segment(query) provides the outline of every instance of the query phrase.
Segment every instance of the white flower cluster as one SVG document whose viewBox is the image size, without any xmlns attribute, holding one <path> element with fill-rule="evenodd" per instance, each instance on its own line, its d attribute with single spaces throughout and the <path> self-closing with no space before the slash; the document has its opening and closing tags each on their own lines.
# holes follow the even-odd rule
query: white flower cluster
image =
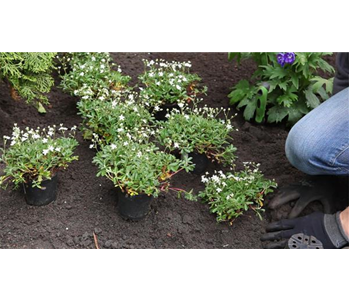
<svg viewBox="0 0 349 300">
<path fill-rule="evenodd" d="M 34 129 L 27 127 L 26 126 L 25 130 L 21 130 L 15 122 L 13 129 L 12 135 L 11 137 L 4 135 L 5 144 L 7 140 L 11 140 L 10 146 L 20 145 L 25 142 L 30 143 L 37 142 L 41 142 L 45 144 L 49 143 L 55 137 L 56 131 L 57 126 L 55 125 L 44 128 L 36 127 L 38 128 Z M 60 131 L 64 136 L 64 132 L 68 130 L 68 128 L 62 126 L 64 124 L 60 124 L 58 131 Z M 73 126 L 70 130 L 73 135 L 76 130 L 77 126 Z M 48 148 L 46 153 L 55 150 L 51 148 Z M 56 151 L 60 152 L 61 148 L 56 148 Z"/>
</svg>

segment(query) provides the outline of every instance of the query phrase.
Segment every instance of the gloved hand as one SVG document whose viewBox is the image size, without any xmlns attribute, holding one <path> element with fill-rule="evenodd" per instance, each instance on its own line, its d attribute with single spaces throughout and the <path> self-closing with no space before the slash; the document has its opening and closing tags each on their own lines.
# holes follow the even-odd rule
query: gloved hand
<svg viewBox="0 0 349 300">
<path fill-rule="evenodd" d="M 333 213 L 341 208 L 336 206 L 340 197 L 338 193 L 341 189 L 339 188 L 340 182 L 338 178 L 333 176 L 311 176 L 306 180 L 299 184 L 294 184 L 281 189 L 277 195 L 272 199 L 268 206 L 269 208 L 274 210 L 287 203 L 296 200 L 295 205 L 287 218 L 297 218 L 309 203 L 316 201 L 322 202 L 324 213 Z M 347 195 L 345 199 L 348 199 Z"/>
<path fill-rule="evenodd" d="M 323 243 L 323 248 L 328 249 L 342 248 L 349 243 L 349 239 L 345 234 L 339 218 L 339 212 L 333 215 L 316 212 L 303 217 L 292 219 L 284 219 L 277 222 L 271 223 L 266 227 L 266 234 L 262 235 L 261 241 L 274 241 L 265 247 L 269 249 L 285 248 L 290 237 L 295 234 L 302 233 L 308 236 L 313 236 Z"/>
</svg>

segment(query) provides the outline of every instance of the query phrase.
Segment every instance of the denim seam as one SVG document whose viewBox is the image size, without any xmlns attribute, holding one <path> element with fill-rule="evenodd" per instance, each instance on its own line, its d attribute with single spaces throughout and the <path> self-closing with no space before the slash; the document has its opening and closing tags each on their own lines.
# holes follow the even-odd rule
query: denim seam
<svg viewBox="0 0 349 300">
<path fill-rule="evenodd" d="M 345 148 L 341 150 L 340 151 L 334 158 L 331 163 L 331 164 L 329 165 L 334 166 L 337 160 L 341 154 L 345 152 L 345 151 L 349 149 L 349 145 L 347 144 L 343 146 L 345 147 Z"/>
</svg>

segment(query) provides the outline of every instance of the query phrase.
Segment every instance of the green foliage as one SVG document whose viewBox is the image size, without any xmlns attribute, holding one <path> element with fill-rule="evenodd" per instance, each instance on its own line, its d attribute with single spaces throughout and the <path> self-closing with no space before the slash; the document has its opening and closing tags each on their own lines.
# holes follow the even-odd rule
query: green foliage
<svg viewBox="0 0 349 300">
<path fill-rule="evenodd" d="M 57 53 L 51 53 L 45 52 L 41 53 L 37 52 L 0 52 L 0 78 L 8 82 L 11 88 L 11 96 L 15 99 L 24 98 L 28 104 L 33 104 L 44 113 L 44 110 L 42 104 L 49 104 L 47 97 L 44 94 L 49 92 L 54 83 L 54 80 L 51 74 L 54 68 L 54 59 Z"/>
<path fill-rule="evenodd" d="M 84 131 L 84 138 L 88 139 L 91 138 L 93 133 L 98 135 L 99 143 L 108 144 L 118 139 L 124 139 L 129 137 L 136 141 L 148 140 L 155 132 L 151 125 L 153 118 L 149 111 L 136 102 L 137 94 L 133 93 L 123 93 L 107 100 L 96 99 L 91 101 L 90 98 L 82 99 L 78 102 L 79 114 L 83 117 Z"/>
<path fill-rule="evenodd" d="M 153 143 L 141 144 L 129 141 L 118 140 L 110 145 L 102 146 L 101 149 L 94 158 L 93 161 L 98 167 L 99 171 L 97 176 L 105 176 L 112 181 L 114 185 L 130 195 L 146 194 L 157 197 L 161 191 L 165 191 L 169 189 L 169 181 L 173 175 L 177 173 L 182 169 L 189 171 L 191 167 L 172 155 L 159 150 Z M 186 191 L 179 190 L 181 193 Z"/>
<path fill-rule="evenodd" d="M 241 215 L 250 208 L 256 212 L 261 219 L 264 196 L 272 191 L 272 189 L 277 187 L 277 184 L 273 181 L 265 179 L 258 168 L 258 165 L 251 163 L 245 163 L 245 169 L 239 172 L 229 173 L 225 174 L 221 171 L 217 172 L 211 177 L 202 176 L 202 181 L 205 185 L 205 189 L 198 194 L 199 198 L 201 198 L 204 203 L 208 203 L 211 213 L 217 214 L 216 219 L 218 222 L 227 221 L 233 222 L 237 217 Z"/>
<path fill-rule="evenodd" d="M 23 131 L 15 124 L 13 130 L 12 137 L 4 136 L 4 148 L 0 149 L 2 153 L 0 160 L 6 164 L 4 175 L 0 177 L 0 185 L 7 186 L 8 181 L 13 181 L 15 188 L 23 183 L 28 183 L 32 181 L 32 186 L 40 188 L 43 180 L 50 179 L 60 169 L 66 169 L 69 163 L 79 158 L 73 155 L 74 150 L 78 144 L 74 136 L 76 125 L 71 129 L 68 137 L 65 136 L 68 129 L 61 124 L 57 131 L 55 126 L 41 129 L 37 128 L 36 130 L 27 128 Z M 5 144 L 10 143 L 9 147 Z"/>
<path fill-rule="evenodd" d="M 173 110 L 168 116 L 168 121 L 164 122 L 159 122 L 160 128 L 158 135 L 158 139 L 161 144 L 171 151 L 178 150 L 183 154 L 188 154 L 195 151 L 201 154 L 203 153 L 209 158 L 228 165 L 234 164 L 235 156 L 234 154 L 236 149 L 232 144 L 232 138 L 230 134 L 234 131 L 231 120 L 227 115 L 227 110 L 220 108 L 210 108 L 206 106 L 202 108 L 191 108 L 184 106 L 181 110 Z M 219 120 L 218 116 L 222 114 L 224 118 Z"/>
<path fill-rule="evenodd" d="M 89 96 L 92 98 L 105 98 L 119 91 L 122 91 L 128 89 L 127 85 L 131 77 L 122 75 L 122 71 L 120 67 L 113 63 L 109 53 L 72 52 L 74 53 L 67 53 L 60 57 L 62 67 L 59 67 L 63 73 L 60 87 L 65 91 L 73 95 L 82 97 Z M 90 93 L 86 94 L 86 89 Z"/>
<path fill-rule="evenodd" d="M 237 59 L 239 63 L 243 59 L 251 58 L 257 63 L 257 69 L 252 77 L 253 83 L 246 80 L 241 80 L 233 89 L 229 95 L 230 100 L 230 104 L 237 104 L 237 108 L 244 108 L 244 119 L 249 120 L 254 118 L 259 124 L 265 120 L 269 123 L 280 122 L 286 118 L 289 124 L 292 125 L 296 122 L 304 115 L 324 101 L 328 99 L 332 92 L 333 78 L 327 79 L 323 78 L 317 74 L 319 70 L 331 75 L 335 70 L 322 58 L 333 53 L 306 53 L 296 52 L 294 63 L 281 66 L 277 61 L 277 53 L 229 53 L 229 59 Z M 261 89 L 263 87 L 269 90 L 266 96 Z"/>
<path fill-rule="evenodd" d="M 194 101 L 199 94 L 205 94 L 207 90 L 207 87 L 199 85 L 201 78 L 196 74 L 190 73 L 191 63 L 189 62 L 167 62 L 161 59 L 153 61 L 143 60 L 145 68 L 144 73 L 138 77 L 143 87 L 140 87 L 140 95 L 144 102 L 143 102 L 146 107 L 160 107 L 165 104 L 188 103 Z"/>
</svg>

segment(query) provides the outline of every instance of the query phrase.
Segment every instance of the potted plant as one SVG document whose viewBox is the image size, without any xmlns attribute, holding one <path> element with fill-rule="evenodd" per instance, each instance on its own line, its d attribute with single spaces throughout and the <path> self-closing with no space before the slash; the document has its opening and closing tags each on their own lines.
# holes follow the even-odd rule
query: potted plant
<svg viewBox="0 0 349 300">
<path fill-rule="evenodd" d="M 94 134 L 98 134 L 99 142 L 107 144 L 117 139 L 123 138 L 127 135 L 131 135 L 138 140 L 148 138 L 150 135 L 155 134 L 152 124 L 154 118 L 147 109 L 136 102 L 137 94 L 133 93 L 123 93 L 108 99 L 94 99 L 96 100 L 83 99 L 78 102 L 79 114 L 83 117 L 84 133 L 84 138 L 91 138 Z"/>
<path fill-rule="evenodd" d="M 134 220 L 138 220 L 143 218 L 148 214 L 150 207 L 150 202 L 162 192 L 170 190 L 185 194 L 188 199 L 193 199 L 192 193 L 188 193 L 181 189 L 175 188 L 170 186 L 170 179 L 176 174 L 182 170 L 190 170 L 189 162 L 176 159 L 173 155 L 160 151 L 154 144 L 148 143 L 141 144 L 128 140 L 118 140 L 111 144 L 103 146 L 92 161 L 97 165 L 99 170 L 96 176 L 105 176 L 113 182 L 114 186 L 118 188 L 118 206 L 119 212 L 125 219 Z"/>
<path fill-rule="evenodd" d="M 232 222 L 250 208 L 255 211 L 260 218 L 263 207 L 264 196 L 273 191 L 272 189 L 278 187 L 274 180 L 265 179 L 259 168 L 259 164 L 247 162 L 244 163 L 245 169 L 241 171 L 225 174 L 221 171 L 215 171 L 213 176 L 209 177 L 208 174 L 202 176 L 202 181 L 205 185 L 205 189 L 199 193 L 198 197 L 205 203 L 208 203 L 211 213 L 217 214 L 216 219 L 218 222 L 229 221 L 231 225 Z"/>
<path fill-rule="evenodd" d="M 168 116 L 168 121 L 164 122 L 160 122 L 160 128 L 157 136 L 160 144 L 170 151 L 179 151 L 183 158 L 190 156 L 195 166 L 194 173 L 201 174 L 206 168 L 209 160 L 220 162 L 230 165 L 234 163 L 236 149 L 232 144 L 232 140 L 231 133 L 235 130 L 231 124 L 232 117 L 228 117 L 228 110 L 221 108 L 210 108 L 206 106 L 199 108 L 191 108 L 185 106 L 180 110 L 173 110 Z M 222 119 L 217 117 L 222 114 Z"/>
<path fill-rule="evenodd" d="M 1 150 L 2 154 L 0 161 L 5 164 L 4 174 L 0 178 L 0 185 L 6 189 L 9 182 L 13 183 L 15 188 L 23 186 L 26 200 L 29 205 L 39 206 L 48 204 L 56 199 L 57 175 L 59 170 L 67 168 L 69 163 L 78 159 L 78 156 L 74 156 L 73 153 L 78 143 L 74 137 L 76 128 L 76 125 L 69 130 L 61 124 L 58 128 L 55 125 L 51 127 L 40 129 L 39 126 L 36 130 L 28 128 L 22 130 L 14 123 L 12 137 L 4 136 L 4 146 Z"/>
<path fill-rule="evenodd" d="M 95 99 L 108 97 L 112 94 L 129 89 L 128 84 L 131 78 L 122 74 L 121 68 L 114 63 L 113 63 L 109 53 L 77 52 L 69 53 L 59 56 L 61 66 L 57 67 L 61 70 L 61 79 L 60 87 L 66 92 L 72 95 L 82 97 L 91 97 Z"/>
<path fill-rule="evenodd" d="M 145 70 L 139 77 L 142 87 L 140 87 L 140 95 L 143 100 L 143 104 L 153 112 L 157 120 L 165 120 L 166 113 L 174 108 L 178 108 L 178 104 L 190 103 L 196 100 L 199 94 L 205 94 L 208 88 L 200 85 L 201 78 L 196 74 L 190 73 L 191 62 L 167 62 L 163 59 L 149 60 L 143 59 Z"/>
</svg>

